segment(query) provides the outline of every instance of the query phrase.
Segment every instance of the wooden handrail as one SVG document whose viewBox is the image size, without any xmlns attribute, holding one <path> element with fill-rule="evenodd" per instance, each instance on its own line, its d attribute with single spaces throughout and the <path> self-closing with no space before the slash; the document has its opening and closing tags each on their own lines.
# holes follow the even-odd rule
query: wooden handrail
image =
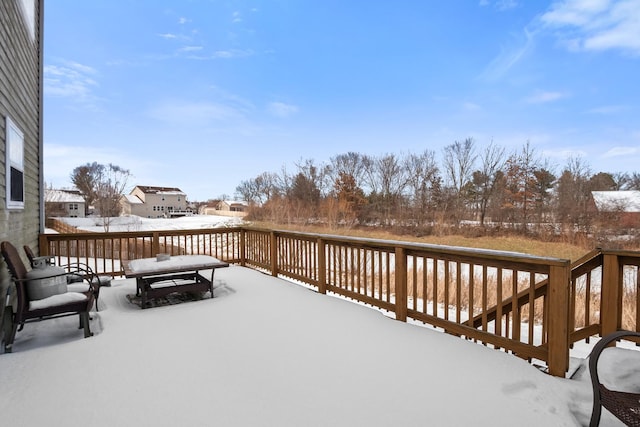
<svg viewBox="0 0 640 427">
<path fill-rule="evenodd" d="M 563 375 L 568 365 L 568 345 L 576 341 L 618 326 L 621 318 L 622 270 L 626 266 L 640 267 L 640 252 L 596 249 L 572 263 L 567 260 L 510 252 L 311 233 L 295 232 L 244 226 L 217 229 L 140 231 L 97 233 L 84 232 L 40 235 L 40 254 L 95 262 L 94 269 L 103 274 L 119 275 L 121 260 L 154 256 L 157 251 L 208 254 L 227 262 L 254 268 L 275 276 L 286 277 L 316 287 L 320 293 L 332 292 L 394 313 L 398 320 L 414 319 L 512 352 L 526 358 L 532 357 L 547 361 L 551 374 Z M 602 268 L 602 290 L 603 306 L 598 310 L 600 322 L 589 322 L 578 330 L 573 330 L 573 316 L 576 280 L 587 274 L 587 290 L 590 283 L 590 273 Z M 542 342 L 532 342 L 532 316 L 541 307 Z M 523 309 L 529 304 L 529 334 L 521 337 Z M 496 295 L 489 308 L 486 299 L 487 286 L 496 286 Z M 473 313 L 467 321 L 460 318 L 462 309 Z M 520 274 L 529 277 L 519 284 Z M 544 297 L 544 304 L 531 304 Z M 496 276 L 488 280 L 488 269 Z M 427 302 L 433 306 L 427 312 Z"/>
<path fill-rule="evenodd" d="M 600 249 L 595 249 L 582 257 L 571 264 L 571 275 L 573 279 L 589 271 L 602 264 L 602 253 Z M 496 319 L 496 314 L 498 310 L 498 304 L 484 311 L 483 314 L 475 316 L 472 321 L 472 325 L 477 328 L 482 325 L 484 315 L 488 321 L 492 321 Z M 536 299 L 546 294 L 547 290 L 548 280 L 546 279 L 535 284 L 535 291 L 534 296 Z M 518 307 L 522 307 L 529 302 L 530 292 L 528 289 L 517 294 Z M 502 301 L 501 306 L 503 315 L 512 312 L 513 298 L 509 298 Z"/>
</svg>

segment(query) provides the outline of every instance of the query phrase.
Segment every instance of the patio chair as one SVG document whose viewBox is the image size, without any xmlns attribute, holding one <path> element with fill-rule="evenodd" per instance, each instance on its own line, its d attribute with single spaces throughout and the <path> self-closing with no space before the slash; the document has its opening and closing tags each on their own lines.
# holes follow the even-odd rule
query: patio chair
<svg viewBox="0 0 640 427">
<path fill-rule="evenodd" d="M 96 311 L 99 311 L 98 304 L 99 294 L 101 286 L 110 286 L 111 276 L 97 276 L 87 264 L 76 262 L 69 264 L 59 266 L 65 269 L 70 273 L 67 276 L 67 282 L 69 285 L 69 290 L 75 292 L 85 292 L 89 290 L 88 284 L 93 284 L 93 290 L 95 298 L 95 303 Z M 35 256 L 34 252 L 28 245 L 24 245 L 23 248 L 31 264 L 31 268 L 38 268 L 44 266 L 50 266 L 55 265 L 55 256 Z"/>
<path fill-rule="evenodd" d="M 14 282 L 17 295 L 17 306 L 10 319 L 12 323 L 8 337 L 5 337 L 5 351 L 10 354 L 17 331 L 23 330 L 25 322 L 37 321 L 79 314 L 80 328 L 84 330 L 84 338 L 92 336 L 89 323 L 89 312 L 94 304 L 95 296 L 93 285 L 89 282 L 89 290 L 83 293 L 71 292 L 52 296 L 35 301 L 30 300 L 27 291 L 28 271 L 16 249 L 10 242 L 5 241 L 0 244 L 0 252 L 1 252 Z M 13 311 L 11 306 L 5 307 L 5 313 Z M 61 277 L 57 274 L 48 278 Z M 68 272 L 62 275 L 66 276 Z"/>
<path fill-rule="evenodd" d="M 593 390 L 593 409 L 590 423 L 590 427 L 595 427 L 599 425 L 601 414 L 601 408 L 604 407 L 612 414 L 626 425 L 631 426 L 640 426 L 640 393 L 634 393 L 610 390 L 600 382 L 597 369 L 598 364 L 598 360 L 602 352 L 610 343 L 623 337 L 635 337 L 640 338 L 640 333 L 628 331 L 617 331 L 602 338 L 594 347 L 589 357 L 589 369 Z"/>
</svg>

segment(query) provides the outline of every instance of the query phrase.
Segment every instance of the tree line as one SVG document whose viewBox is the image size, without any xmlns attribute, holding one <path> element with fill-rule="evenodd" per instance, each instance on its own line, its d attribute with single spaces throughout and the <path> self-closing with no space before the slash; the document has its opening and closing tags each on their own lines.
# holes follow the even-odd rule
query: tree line
<svg viewBox="0 0 640 427">
<path fill-rule="evenodd" d="M 290 223 L 320 222 L 331 227 L 340 226 L 372 225 L 410 228 L 419 232 L 434 233 L 453 228 L 495 229 L 506 228 L 526 234 L 549 232 L 558 234 L 593 233 L 599 217 L 593 209 L 591 192 L 601 190 L 640 190 L 640 173 L 592 173 L 588 164 L 582 158 L 570 158 L 559 171 L 527 142 L 512 152 L 492 142 L 480 148 L 471 137 L 444 147 L 439 162 L 435 151 L 427 149 L 420 153 L 387 154 L 374 156 L 353 152 L 336 155 L 326 163 L 318 163 L 312 159 L 298 161 L 294 171 L 264 172 L 253 178 L 241 182 L 236 189 L 236 194 L 251 204 L 250 217 L 256 220 Z"/>
</svg>

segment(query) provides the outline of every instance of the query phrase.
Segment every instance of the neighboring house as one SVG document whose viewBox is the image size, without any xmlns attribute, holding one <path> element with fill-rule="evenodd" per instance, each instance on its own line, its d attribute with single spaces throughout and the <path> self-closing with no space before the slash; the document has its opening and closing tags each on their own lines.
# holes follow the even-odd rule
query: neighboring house
<svg viewBox="0 0 640 427">
<path fill-rule="evenodd" d="M 173 217 L 190 215 L 191 211 L 187 208 L 188 204 L 186 198 L 186 194 L 178 188 L 170 187 L 136 186 L 129 195 L 121 197 L 122 215 L 134 215 L 147 218 Z"/>
<path fill-rule="evenodd" d="M 84 199 L 78 190 L 60 190 L 46 189 L 44 193 L 45 213 L 46 217 L 85 217 L 85 201 Z"/>
<path fill-rule="evenodd" d="M 247 216 L 249 205 L 246 201 L 232 201 L 224 200 L 222 201 L 212 202 L 207 204 L 201 208 L 201 213 L 205 215 L 216 215 L 225 216 L 242 217 Z"/>
<path fill-rule="evenodd" d="M 592 191 L 592 196 L 595 210 L 602 219 L 606 221 L 615 221 L 617 225 L 624 228 L 629 227 L 636 227 L 640 226 L 640 191 Z"/>
<path fill-rule="evenodd" d="M 223 200 L 218 203 L 218 209 L 219 211 L 242 212 L 246 212 L 248 208 L 248 203 L 244 201 L 229 201 Z"/>
<path fill-rule="evenodd" d="M 0 157 L 0 194 L 4 201 L 0 202 L 0 241 L 8 240 L 19 248 L 26 244 L 38 252 L 38 234 L 44 231 L 42 195 L 43 182 L 42 173 L 42 84 L 43 80 L 42 39 L 44 0 L 0 0 Z M 2 334 L 5 302 L 7 291 L 11 283 L 5 263 L 0 257 L 0 309 L 0 339 Z"/>
</svg>

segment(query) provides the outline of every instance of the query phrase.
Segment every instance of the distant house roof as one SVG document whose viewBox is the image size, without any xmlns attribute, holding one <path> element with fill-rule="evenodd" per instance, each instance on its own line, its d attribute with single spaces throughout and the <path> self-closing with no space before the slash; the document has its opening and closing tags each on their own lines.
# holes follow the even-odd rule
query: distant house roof
<svg viewBox="0 0 640 427">
<path fill-rule="evenodd" d="M 241 200 L 225 200 L 220 202 L 223 203 L 230 205 L 229 206 L 233 205 L 237 205 L 248 206 L 248 202 Z"/>
<path fill-rule="evenodd" d="M 46 203 L 85 203 L 84 199 L 77 190 L 63 190 L 45 189 L 45 196 L 44 198 Z"/>
<path fill-rule="evenodd" d="M 125 195 L 123 196 L 129 204 L 143 204 L 143 202 L 139 197 L 132 195 Z"/>
<path fill-rule="evenodd" d="M 602 212 L 611 212 L 615 211 L 628 212 L 640 212 L 640 191 L 628 190 L 630 191 L 592 191 L 592 195 L 597 209 Z"/>
<path fill-rule="evenodd" d="M 145 186 L 137 185 L 136 188 L 140 189 L 143 193 L 148 194 L 177 194 L 186 195 L 183 191 L 178 188 L 174 187 L 165 187 L 149 186 Z"/>
</svg>

